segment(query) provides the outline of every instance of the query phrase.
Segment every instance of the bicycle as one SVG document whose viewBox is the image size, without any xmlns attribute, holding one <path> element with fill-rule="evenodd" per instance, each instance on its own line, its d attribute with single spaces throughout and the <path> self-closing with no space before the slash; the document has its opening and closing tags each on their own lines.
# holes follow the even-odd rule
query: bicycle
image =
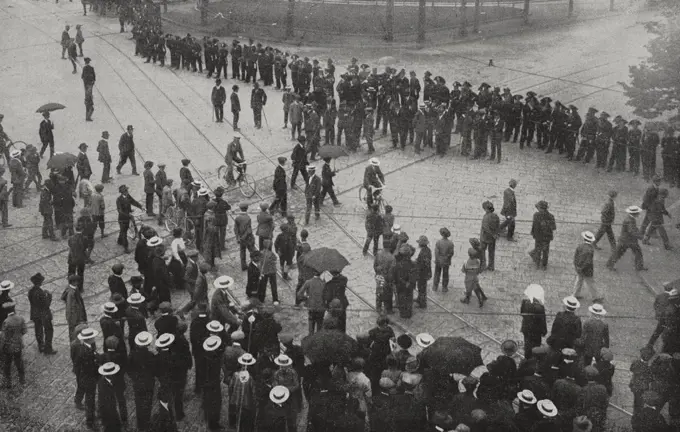
<svg viewBox="0 0 680 432">
<path fill-rule="evenodd" d="M 8 153 L 11 152 L 12 148 L 15 148 L 21 150 L 19 151 L 23 151 L 26 149 L 27 145 L 25 142 L 21 141 L 11 141 L 7 144 L 6 148 Z M 5 160 L 4 154 L 0 154 L 0 166 L 4 166 L 8 164 L 8 161 Z"/>
<path fill-rule="evenodd" d="M 137 226 L 138 221 L 141 227 L 143 227 L 142 218 L 141 220 L 141 215 L 137 215 L 133 212 L 131 215 L 130 222 L 128 226 L 127 235 L 130 240 L 139 240 L 141 231 Z"/>
<path fill-rule="evenodd" d="M 186 246 L 192 246 L 195 240 L 195 226 L 192 220 L 186 216 L 186 212 L 182 215 L 183 212 L 179 211 L 174 205 L 167 208 L 164 213 L 164 226 L 171 234 L 175 228 L 180 227 L 183 231 L 183 236 L 182 236 Z"/>
<path fill-rule="evenodd" d="M 255 179 L 249 174 L 247 174 L 247 165 L 245 159 L 243 162 L 234 164 L 238 173 L 237 177 L 235 181 L 241 192 L 244 197 L 250 198 L 256 194 L 256 186 Z M 233 185 L 228 178 L 229 170 L 227 165 L 223 165 L 218 168 L 218 178 L 229 186 Z"/>
<path fill-rule="evenodd" d="M 378 204 L 380 212 L 384 212 L 384 208 L 387 204 L 387 203 L 383 196 L 382 191 L 386 186 L 380 187 L 371 187 L 373 195 L 373 204 Z M 363 185 L 359 189 L 359 198 L 365 208 L 368 208 L 367 197 L 368 199 L 368 191 Z"/>
</svg>

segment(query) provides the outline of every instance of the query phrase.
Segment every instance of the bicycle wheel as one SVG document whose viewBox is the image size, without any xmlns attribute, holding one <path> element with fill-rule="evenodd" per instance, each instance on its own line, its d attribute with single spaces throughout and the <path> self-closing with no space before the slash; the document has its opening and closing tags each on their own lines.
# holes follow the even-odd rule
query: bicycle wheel
<svg viewBox="0 0 680 432">
<path fill-rule="evenodd" d="M 256 191 L 256 186 L 254 178 L 248 174 L 244 174 L 242 179 L 239 183 L 239 187 L 242 193 L 245 197 L 249 198 L 255 195 Z"/>
<path fill-rule="evenodd" d="M 176 216 L 174 207 L 171 206 L 166 209 L 164 216 L 164 224 L 167 231 L 171 233 L 177 226 Z"/>
<path fill-rule="evenodd" d="M 367 194 L 367 189 L 363 186 L 362 185 L 359 189 L 358 194 L 359 192 L 359 199 L 362 205 L 365 206 L 366 206 Z"/>
<path fill-rule="evenodd" d="M 224 182 L 226 185 L 226 178 L 228 170 L 228 168 L 226 165 L 222 165 L 217 169 L 218 178 L 220 182 Z"/>
<path fill-rule="evenodd" d="M 20 150 L 25 150 L 27 146 L 27 145 L 25 142 L 21 141 L 14 141 L 8 145 L 8 149 L 10 149 L 14 148 Z"/>
<path fill-rule="evenodd" d="M 187 218 L 185 222 L 185 228 L 183 238 L 186 246 L 190 246 L 194 245 L 196 236 L 195 227 L 194 223 L 189 219 Z"/>
<path fill-rule="evenodd" d="M 138 231 L 136 223 L 136 219 L 132 218 L 128 227 L 127 235 L 129 239 L 134 240 L 138 239 Z"/>
</svg>

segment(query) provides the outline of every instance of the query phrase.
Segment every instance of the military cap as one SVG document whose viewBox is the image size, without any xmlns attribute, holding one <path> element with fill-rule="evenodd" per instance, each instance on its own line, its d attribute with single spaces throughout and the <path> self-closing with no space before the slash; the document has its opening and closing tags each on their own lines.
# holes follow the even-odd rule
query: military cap
<svg viewBox="0 0 680 432">
<path fill-rule="evenodd" d="M 608 112 L 602 111 L 600 115 L 601 117 L 605 117 L 606 118 L 610 117 L 610 114 L 606 113 Z"/>
<path fill-rule="evenodd" d="M 629 122 L 630 125 L 639 125 L 642 123 L 639 120 L 635 119 L 634 119 Z"/>
<path fill-rule="evenodd" d="M 578 111 L 578 109 L 575 105 L 571 104 L 573 105 L 569 105 L 568 108 L 573 111 Z"/>
<path fill-rule="evenodd" d="M 454 81 L 453 86 L 456 87 L 460 87 L 461 85 L 461 83 L 457 81 Z"/>
<path fill-rule="evenodd" d="M 524 98 L 522 95 L 515 95 L 512 97 L 516 100 L 520 100 Z"/>
<path fill-rule="evenodd" d="M 490 88 L 490 85 L 484 82 L 479 86 L 479 90 L 486 88 Z"/>
<path fill-rule="evenodd" d="M 552 102 L 552 99 L 549 97 L 543 97 L 541 100 L 541 102 L 547 102 L 548 104 Z"/>
<path fill-rule="evenodd" d="M 528 91 L 526 94 L 527 97 L 535 97 L 536 95 L 536 93 L 532 91 Z"/>
</svg>

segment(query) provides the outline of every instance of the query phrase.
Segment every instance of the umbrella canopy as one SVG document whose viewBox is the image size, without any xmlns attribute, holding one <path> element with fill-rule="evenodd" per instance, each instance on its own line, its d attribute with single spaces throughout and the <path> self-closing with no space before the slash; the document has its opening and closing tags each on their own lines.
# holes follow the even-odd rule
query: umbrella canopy
<svg viewBox="0 0 680 432">
<path fill-rule="evenodd" d="M 56 170 L 62 170 L 68 167 L 71 167 L 75 165 L 77 161 L 77 157 L 70 153 L 55 153 L 49 160 L 47 164 L 48 168 Z"/>
<path fill-rule="evenodd" d="M 43 105 L 36 110 L 37 113 L 48 112 L 49 112 L 66 108 L 64 105 L 57 103 L 52 103 L 52 102 Z"/>
<path fill-rule="evenodd" d="M 345 333 L 338 330 L 322 330 L 307 337 L 302 340 L 302 346 L 304 354 L 314 363 L 346 363 L 350 361 L 352 355 L 357 349 L 357 342 Z"/>
<path fill-rule="evenodd" d="M 421 364 L 438 372 L 443 375 L 448 375 L 457 373 L 468 376 L 476 367 L 483 365 L 483 361 L 481 355 L 481 348 L 460 337 L 441 337 L 436 339 L 434 343 L 423 351 L 420 356 Z"/>
<path fill-rule="evenodd" d="M 322 158 L 336 158 L 345 156 L 349 156 L 344 147 L 340 146 L 330 145 L 326 145 L 319 148 L 318 155 Z"/>
<path fill-rule="evenodd" d="M 342 271 L 349 263 L 347 259 L 335 249 L 323 247 L 311 251 L 305 259 L 305 266 L 312 268 L 320 273 L 326 271 Z"/>
</svg>

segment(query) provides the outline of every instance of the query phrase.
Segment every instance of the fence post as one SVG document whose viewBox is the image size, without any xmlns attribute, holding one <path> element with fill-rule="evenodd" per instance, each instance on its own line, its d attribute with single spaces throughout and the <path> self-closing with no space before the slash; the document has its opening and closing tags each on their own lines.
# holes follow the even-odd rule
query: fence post
<svg viewBox="0 0 680 432">
<path fill-rule="evenodd" d="M 481 9 L 481 0 L 475 0 L 475 5 L 473 21 L 473 32 L 475 33 L 479 32 L 479 28 Z"/>
<path fill-rule="evenodd" d="M 460 35 L 464 37 L 467 36 L 467 12 L 466 8 L 467 0 L 461 0 L 461 26 Z"/>
<path fill-rule="evenodd" d="M 568 17 L 571 18 L 572 18 L 573 14 L 574 4 L 574 0 L 569 0 L 568 9 Z"/>
<path fill-rule="evenodd" d="M 393 41 L 394 38 L 393 33 L 393 27 L 394 5 L 394 0 L 387 0 L 386 5 L 386 32 L 385 39 L 388 41 Z"/>
<path fill-rule="evenodd" d="M 425 29 L 426 21 L 426 0 L 419 0 L 419 7 L 418 26 L 418 30 L 417 43 L 421 43 L 425 42 L 425 37 L 426 33 Z"/>
<path fill-rule="evenodd" d="M 529 20 L 530 0 L 524 0 L 524 8 L 523 13 L 524 23 L 527 24 L 528 24 Z"/>
<path fill-rule="evenodd" d="M 295 4 L 295 0 L 289 0 L 287 13 L 286 18 L 286 38 L 290 38 L 294 37 L 294 16 Z"/>
</svg>

